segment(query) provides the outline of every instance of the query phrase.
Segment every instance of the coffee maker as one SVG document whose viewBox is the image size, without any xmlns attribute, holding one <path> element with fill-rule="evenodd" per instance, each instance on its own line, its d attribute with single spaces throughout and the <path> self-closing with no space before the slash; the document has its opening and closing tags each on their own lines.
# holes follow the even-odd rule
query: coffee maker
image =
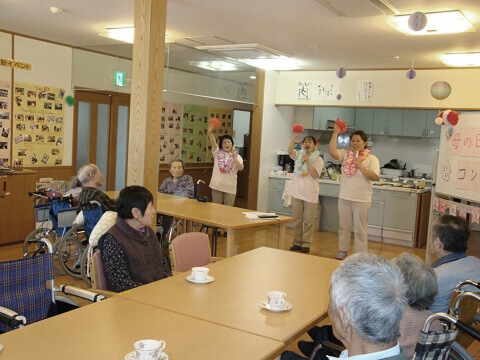
<svg viewBox="0 0 480 360">
<path fill-rule="evenodd" d="M 288 154 L 279 154 L 278 157 L 278 165 L 283 167 L 281 168 L 288 173 L 289 173 L 293 172 L 294 164 L 294 160 L 292 160 Z"/>
</svg>

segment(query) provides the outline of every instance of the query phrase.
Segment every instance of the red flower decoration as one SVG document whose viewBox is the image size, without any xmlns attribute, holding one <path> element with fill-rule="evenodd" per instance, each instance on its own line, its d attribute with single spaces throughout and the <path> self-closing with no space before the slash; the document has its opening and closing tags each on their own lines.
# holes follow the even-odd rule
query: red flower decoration
<svg viewBox="0 0 480 360">
<path fill-rule="evenodd" d="M 219 128 L 220 128 L 220 122 L 218 118 L 210 118 L 210 123 L 213 129 L 216 130 Z"/>
<path fill-rule="evenodd" d="M 340 134 L 344 133 L 347 129 L 348 127 L 346 123 L 342 120 L 338 118 L 335 122 L 335 124 L 339 126 L 340 128 Z"/>
<path fill-rule="evenodd" d="M 300 133 L 304 131 L 304 126 L 300 124 L 294 124 L 292 128 L 292 131 L 295 133 Z"/>
</svg>

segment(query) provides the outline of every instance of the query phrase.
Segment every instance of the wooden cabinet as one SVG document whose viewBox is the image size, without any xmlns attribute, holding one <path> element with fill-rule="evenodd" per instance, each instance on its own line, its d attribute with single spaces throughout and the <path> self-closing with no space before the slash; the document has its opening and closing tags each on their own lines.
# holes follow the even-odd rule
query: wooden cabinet
<svg viewBox="0 0 480 360">
<path fill-rule="evenodd" d="M 28 170 L 18 171 L 12 174 L 0 174 L 0 244 L 5 244 L 23 241 L 28 233 L 35 228 L 34 218 L 33 201 L 28 195 L 28 191 L 35 191 L 35 186 L 36 172 Z"/>
</svg>

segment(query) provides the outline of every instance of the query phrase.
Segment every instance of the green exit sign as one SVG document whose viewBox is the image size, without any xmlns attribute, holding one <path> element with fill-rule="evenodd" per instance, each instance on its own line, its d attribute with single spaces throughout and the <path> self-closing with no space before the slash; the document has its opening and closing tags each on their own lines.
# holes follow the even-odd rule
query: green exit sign
<svg viewBox="0 0 480 360">
<path fill-rule="evenodd" d="M 125 86 L 125 72 L 121 72 L 115 71 L 114 74 L 114 84 L 115 86 L 119 86 L 121 87 Z"/>
</svg>

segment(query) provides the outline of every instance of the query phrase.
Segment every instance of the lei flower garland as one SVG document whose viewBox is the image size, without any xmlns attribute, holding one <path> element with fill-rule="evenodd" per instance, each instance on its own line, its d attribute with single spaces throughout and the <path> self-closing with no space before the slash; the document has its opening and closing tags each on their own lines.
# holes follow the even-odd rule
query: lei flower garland
<svg viewBox="0 0 480 360">
<path fill-rule="evenodd" d="M 305 153 L 305 149 L 301 149 L 299 152 L 297 157 L 295 161 L 294 173 L 297 175 L 302 176 L 307 176 L 309 172 L 308 173 L 308 168 L 307 163 L 302 160 Z M 313 164 L 315 162 L 319 155 L 319 151 L 315 150 L 308 156 L 308 160 Z"/>
<path fill-rule="evenodd" d="M 218 165 L 220 172 L 225 173 L 226 173 L 230 172 L 233 168 L 235 164 L 235 162 L 232 154 L 228 153 L 223 150 L 219 150 L 219 151 L 216 156 L 218 161 Z"/>
<path fill-rule="evenodd" d="M 355 163 L 354 158 L 355 160 L 355 152 L 348 150 L 347 154 L 343 163 L 342 167 L 344 174 L 348 176 L 352 176 L 357 172 L 358 168 L 358 167 Z M 362 162 L 366 160 L 366 159 L 370 154 L 370 150 L 368 149 L 364 149 L 363 151 L 359 152 L 359 158 L 360 156 Z"/>
</svg>

